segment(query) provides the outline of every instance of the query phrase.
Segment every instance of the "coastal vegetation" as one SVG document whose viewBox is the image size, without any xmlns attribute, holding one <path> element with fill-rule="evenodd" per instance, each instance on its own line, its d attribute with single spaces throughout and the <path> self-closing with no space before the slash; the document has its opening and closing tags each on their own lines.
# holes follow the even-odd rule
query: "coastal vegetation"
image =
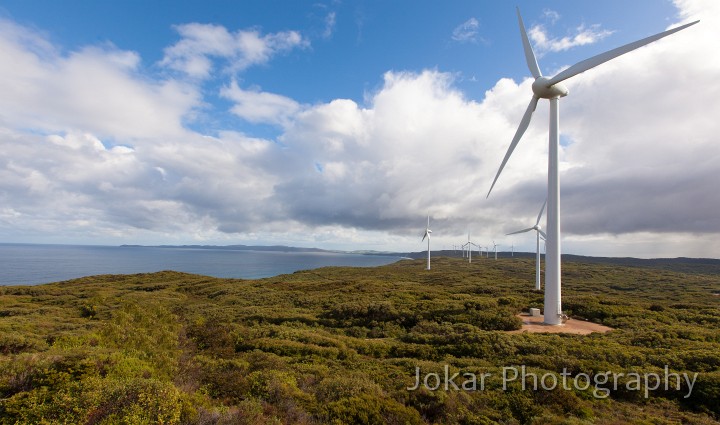
<svg viewBox="0 0 720 425">
<path fill-rule="evenodd" d="M 148 274 L 95 276 L 45 285 L 0 287 L 0 424 L 63 423 L 102 424 L 468 424 L 719 423 L 720 406 L 720 275 L 706 268 L 683 267 L 683 271 L 603 263 L 563 262 L 563 308 L 575 320 L 589 320 L 614 328 L 611 332 L 585 335 L 509 332 L 522 327 L 517 314 L 531 307 L 542 308 L 543 294 L 534 290 L 534 259 L 477 259 L 471 265 L 459 258 L 434 258 L 431 271 L 423 270 L 424 260 L 407 260 L 375 268 L 330 267 L 257 280 L 223 279 L 166 271 Z M 503 383 L 504 371 L 520 367 L 536 376 L 566 374 L 570 379 L 606 373 L 619 378 L 598 397 L 598 384 L 532 389 L 532 376 Z M 631 373 L 694 376 L 692 386 L 685 380 L 651 389 L 652 382 L 631 382 Z M 468 376 L 488 376 L 483 387 L 461 387 Z M 433 377 L 415 390 L 416 371 Z M 446 374 L 458 374 L 457 389 L 445 381 Z"/>
</svg>

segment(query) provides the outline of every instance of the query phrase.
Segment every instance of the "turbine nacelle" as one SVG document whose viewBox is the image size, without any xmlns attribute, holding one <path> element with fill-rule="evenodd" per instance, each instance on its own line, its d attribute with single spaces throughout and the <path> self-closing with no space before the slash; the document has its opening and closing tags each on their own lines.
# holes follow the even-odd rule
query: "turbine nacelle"
<svg viewBox="0 0 720 425">
<path fill-rule="evenodd" d="M 428 214 L 427 221 L 427 225 L 426 230 L 423 236 L 422 240 L 423 242 L 426 238 L 430 239 L 430 235 L 432 232 L 433 231 L 429 229 L 429 224 L 430 218 Z"/>
<path fill-rule="evenodd" d="M 537 98 L 550 99 L 567 96 L 569 92 L 567 88 L 564 84 L 558 83 L 552 84 L 550 78 L 542 76 L 536 78 L 532 85 L 532 91 Z"/>
</svg>

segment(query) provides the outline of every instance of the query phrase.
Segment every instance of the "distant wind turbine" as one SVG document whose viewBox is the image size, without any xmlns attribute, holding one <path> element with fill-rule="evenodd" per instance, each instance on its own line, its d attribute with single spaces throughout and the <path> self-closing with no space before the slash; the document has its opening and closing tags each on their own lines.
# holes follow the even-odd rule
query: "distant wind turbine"
<svg viewBox="0 0 720 425">
<path fill-rule="evenodd" d="M 464 249 L 467 245 L 468 259 L 470 264 L 472 261 L 472 247 L 473 245 L 479 248 L 479 246 L 471 241 L 469 232 L 468 235 L 468 242 L 462 245 Z"/>
<path fill-rule="evenodd" d="M 559 98 L 568 95 L 568 90 L 561 82 L 626 53 L 684 29 L 700 21 L 697 21 L 633 42 L 579 62 L 550 78 L 542 75 L 530 43 L 518 8 L 517 13 L 526 62 L 531 73 L 535 80 L 532 85 L 533 95 L 487 195 L 488 197 L 512 153 L 529 125 L 533 113 L 540 98 L 550 100 L 548 184 L 547 236 L 546 277 L 544 307 L 544 320 L 546 324 L 559 325 L 563 322 L 561 300 L 560 200 L 560 185 L 558 168 L 559 156 Z"/>
<path fill-rule="evenodd" d="M 536 231 L 536 281 L 535 290 L 539 291 L 541 288 L 541 276 L 540 263 L 541 265 L 539 244 L 541 236 L 545 238 L 545 234 L 542 230 L 539 224 L 543 213 L 547 203 L 547 199 L 543 204 L 541 209 L 537 217 L 536 222 L 534 226 L 529 228 L 506 234 L 511 235 L 527 232 L 534 230 Z"/>
<path fill-rule="evenodd" d="M 427 253 L 427 270 L 431 269 L 430 259 L 431 255 L 430 246 L 430 235 L 433 231 L 429 229 L 429 223 L 430 219 L 428 214 L 427 221 L 427 225 L 423 238 L 421 242 L 425 240 L 427 237 L 427 246 L 428 244 Z"/>
<path fill-rule="evenodd" d="M 493 239 L 494 251 L 494 259 L 497 260 L 497 249 L 498 245 L 496 244 L 494 240 Z"/>
</svg>

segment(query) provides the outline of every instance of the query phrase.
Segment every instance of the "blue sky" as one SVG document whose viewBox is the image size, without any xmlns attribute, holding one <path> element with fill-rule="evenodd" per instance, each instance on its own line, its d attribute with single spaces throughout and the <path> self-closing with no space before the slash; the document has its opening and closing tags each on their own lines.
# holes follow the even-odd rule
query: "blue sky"
<svg viewBox="0 0 720 425">
<path fill-rule="evenodd" d="M 0 174 L 0 240 L 11 242 L 94 243 L 275 243 L 349 249 L 418 250 L 425 212 L 434 216 L 436 248 L 450 247 L 468 232 L 531 250 L 533 238 L 502 236 L 532 220 L 543 200 L 547 109 L 543 104 L 491 200 L 483 198 L 531 94 L 513 3 L 500 2 L 260 1 L 169 2 L 26 1 L 4 1 L 0 7 L 0 57 L 5 98 L 0 104 Z M 720 223 L 711 210 L 720 205 L 717 194 L 705 182 L 719 170 L 709 159 L 718 157 L 716 137 L 708 118 L 719 105 L 709 94 L 717 84 L 710 77 L 718 64 L 706 40 L 716 36 L 718 8 L 711 0 L 650 1 L 624 2 L 517 1 L 544 73 L 550 74 L 577 61 L 693 19 L 703 19 L 700 25 L 568 82 L 571 93 L 561 109 L 564 153 L 563 211 L 566 252 L 636 256 L 718 255 Z M 699 94 L 683 89 L 707 78 L 710 85 Z M 666 90 L 667 75 L 680 76 L 675 90 Z M 678 118 L 672 105 L 691 105 Z M 646 63 L 663 67 L 664 75 L 647 69 Z"/>
<path fill-rule="evenodd" d="M 110 43 L 120 49 L 138 52 L 148 73 L 158 72 L 154 65 L 163 58 L 163 50 L 179 40 L 175 26 L 193 22 L 220 25 L 232 31 L 256 28 L 265 33 L 297 30 L 309 41 L 310 46 L 273 59 L 272 63 L 242 72 L 242 78 L 269 91 L 280 92 L 301 102 L 311 103 L 347 97 L 362 102 L 363 91 L 375 89 L 381 82 L 381 75 L 388 70 L 419 70 L 432 68 L 461 73 L 465 80 L 462 88 L 479 97 L 501 77 L 518 79 L 527 76 L 523 59 L 518 53 L 518 35 L 514 5 L 498 2 L 456 1 L 452 2 L 374 1 L 349 2 L 283 1 L 204 2 L 148 1 L 101 2 L 84 0 L 70 2 L 11 0 L 4 1 L 0 9 L 5 17 L 38 29 L 64 49 L 71 50 L 84 46 Z M 583 51 L 572 49 L 557 54 L 546 66 L 559 65 L 656 32 L 677 18 L 677 10 L 670 1 L 642 0 L 631 2 L 612 0 L 603 2 L 533 1 L 517 2 L 528 25 L 544 24 L 557 37 L 572 35 L 580 25 L 597 25 L 603 29 L 614 32 L 613 36 L 588 45 Z M 477 23 L 461 32 L 469 36 L 464 39 L 453 38 L 453 32 L 463 24 L 474 19 Z"/>
</svg>

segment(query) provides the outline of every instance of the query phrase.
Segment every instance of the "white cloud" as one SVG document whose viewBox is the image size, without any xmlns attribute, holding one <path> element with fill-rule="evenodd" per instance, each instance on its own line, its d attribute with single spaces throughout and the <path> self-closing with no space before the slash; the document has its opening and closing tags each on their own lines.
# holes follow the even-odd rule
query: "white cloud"
<svg viewBox="0 0 720 425">
<path fill-rule="evenodd" d="M 136 53 L 119 50 L 111 46 L 85 48 L 63 56 L 37 33 L 5 20 L 0 25 L 0 93 L 0 107 L 3 119 L 17 127 L 39 129 L 46 132 L 80 129 L 107 136 L 139 138 L 176 135 L 183 132 L 182 120 L 198 103 L 198 94 L 192 87 L 172 81 L 149 81 L 140 75 L 138 69 L 140 59 Z"/>
<path fill-rule="evenodd" d="M 473 42 L 477 41 L 477 38 L 479 26 L 479 22 L 476 18 L 472 17 L 460 25 L 459 25 L 453 30 L 452 37 L 453 40 L 461 42 Z"/>
<path fill-rule="evenodd" d="M 275 55 L 297 48 L 304 48 L 309 46 L 309 41 L 305 39 L 296 31 L 287 31 L 261 35 L 259 31 L 254 29 L 231 32 L 221 25 L 190 23 L 175 27 L 182 38 L 179 42 L 165 49 L 165 54 L 161 64 L 170 68 L 184 73 L 190 77 L 198 79 L 203 79 L 209 77 L 213 69 L 212 59 L 224 59 L 227 63 L 226 70 L 234 72 L 241 71 L 251 66 L 266 63 Z"/>
<path fill-rule="evenodd" d="M 595 43 L 612 34 L 613 31 L 602 29 L 599 25 L 595 24 L 588 27 L 581 25 L 576 28 L 571 35 L 566 36 L 559 38 L 549 36 L 545 27 L 541 25 L 534 25 L 528 31 L 528 36 L 532 42 L 537 55 L 540 56 L 548 52 L 557 52 L 571 49 L 571 48 Z"/>
<path fill-rule="evenodd" d="M 226 132 L 221 139 L 209 139 L 196 136 L 145 145 L 137 150 L 119 146 L 108 148 L 97 138 L 89 134 L 56 134 L 45 137 L 5 133 L 0 141 L 4 149 L 0 155 L 0 199 L 4 205 L 12 205 L 17 216 L 6 220 L 6 225 L 15 231 L 73 234 L 91 230 L 99 237 L 113 235 L 120 231 L 130 235 L 137 228 L 157 234 L 178 233 L 189 235 L 193 232 L 212 234 L 219 229 L 244 230 L 259 220 L 270 204 L 266 201 L 276 180 L 262 169 L 272 161 L 263 162 L 263 157 L 272 143 Z M 272 213 L 265 218 L 272 222 Z"/>
<path fill-rule="evenodd" d="M 240 88 L 234 79 L 230 85 L 223 88 L 220 93 L 220 95 L 236 103 L 231 109 L 234 114 L 250 122 L 257 123 L 266 123 L 282 125 L 287 124 L 292 117 L 300 110 L 300 105 L 295 101 L 287 97 L 272 93 L 264 92 L 257 90 L 244 90 Z"/>
<path fill-rule="evenodd" d="M 336 12 L 333 11 L 328 13 L 325 18 L 325 28 L 322 35 L 325 39 L 332 37 L 334 31 L 336 26 Z"/>
<path fill-rule="evenodd" d="M 567 161 L 583 164 L 567 173 L 567 206 L 576 211 L 568 214 L 568 230 L 581 235 L 601 231 L 618 234 L 637 232 L 686 232 L 693 233 L 720 232 L 720 220 L 708 212 L 720 207 L 720 198 L 713 189 L 714 174 L 720 171 L 714 163 L 720 156 L 717 147 L 718 140 L 711 117 L 720 112 L 720 103 L 716 94 L 720 92 L 720 84 L 710 76 L 720 70 L 720 60 L 707 55 L 718 33 L 713 22 L 720 18 L 720 13 L 707 13 L 700 24 L 608 63 L 568 81 L 571 92 L 563 116 L 564 132 L 577 142 L 566 149 Z M 606 221 L 587 216 L 589 204 L 602 211 Z"/>
<path fill-rule="evenodd" d="M 555 24 L 560 18 L 560 14 L 556 11 L 549 9 L 544 9 L 543 12 L 543 17 L 548 20 L 551 24 Z"/>
<path fill-rule="evenodd" d="M 453 87 L 450 75 L 434 71 L 419 73 L 386 73 L 383 87 L 370 98 L 370 106 L 363 109 L 350 100 L 338 100 L 311 108 L 299 114 L 294 125 L 288 128 L 282 139 L 290 154 L 297 153 L 300 162 L 307 161 L 307 165 L 289 169 L 282 182 L 276 188 L 276 196 L 293 217 L 301 217 L 314 224 L 328 223 L 403 233 L 415 228 L 407 218 L 429 209 L 455 231 L 462 232 L 480 211 L 491 169 L 503 146 L 494 143 L 500 134 L 509 139 L 513 131 L 500 104 L 508 100 L 502 93 L 481 104 L 467 100 Z M 518 91 L 516 84 L 508 83 L 507 91 Z M 318 173 L 310 164 L 322 164 L 322 172 Z"/>
</svg>

